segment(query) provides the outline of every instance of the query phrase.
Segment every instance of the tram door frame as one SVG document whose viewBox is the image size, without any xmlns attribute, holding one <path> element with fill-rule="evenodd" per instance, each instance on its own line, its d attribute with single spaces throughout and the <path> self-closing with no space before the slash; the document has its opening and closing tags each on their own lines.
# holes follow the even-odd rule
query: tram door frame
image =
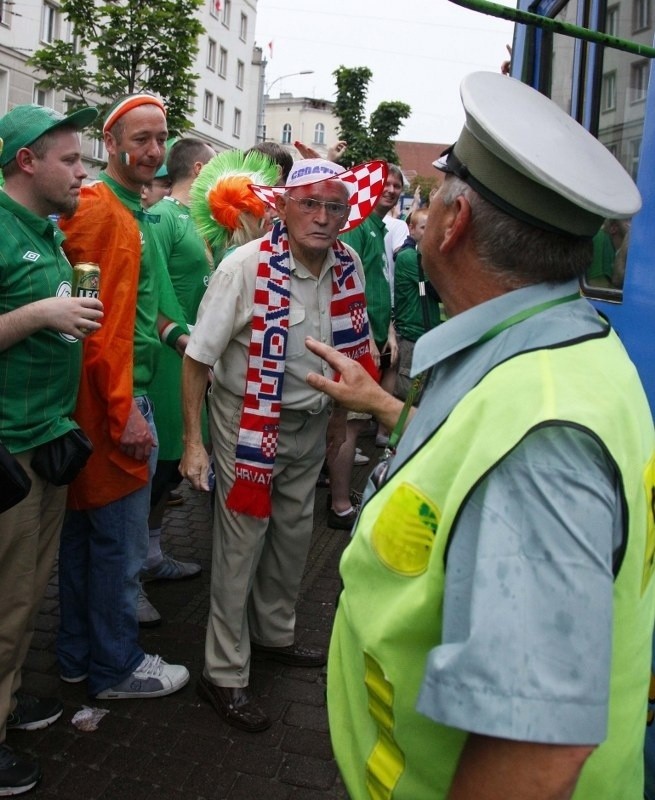
<svg viewBox="0 0 655 800">
<path fill-rule="evenodd" d="M 636 366 L 646 391 L 652 411 L 655 416 L 655 235 L 655 96 L 654 59 L 651 59 L 640 159 L 636 179 L 643 201 L 642 210 L 632 218 L 623 291 L 583 288 L 584 292 L 599 311 L 609 318 Z M 595 136 L 598 130 L 603 58 L 603 46 L 574 38 L 572 67 L 571 108 L 566 110 Z M 540 28 L 516 23 L 512 51 L 512 75 L 548 95 L 550 87 L 552 42 L 555 34 Z M 603 31 L 608 5 L 607 0 L 577 0 L 576 25 Z M 519 0 L 518 9 L 552 17 L 556 15 L 573 0 Z"/>
</svg>

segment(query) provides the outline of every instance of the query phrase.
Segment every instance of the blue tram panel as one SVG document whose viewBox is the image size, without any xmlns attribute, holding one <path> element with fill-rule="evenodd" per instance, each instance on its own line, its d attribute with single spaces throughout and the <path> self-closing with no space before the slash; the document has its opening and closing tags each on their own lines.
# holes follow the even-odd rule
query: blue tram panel
<svg viewBox="0 0 655 800">
<path fill-rule="evenodd" d="M 568 24 L 602 32 L 637 44 L 631 52 L 602 46 L 580 38 L 562 35 L 548 29 L 516 24 L 513 46 L 511 74 L 548 95 L 602 141 L 637 182 L 643 201 L 642 210 L 630 220 L 606 220 L 594 241 L 594 257 L 581 283 L 582 291 L 610 321 L 619 334 L 638 370 L 655 415 L 655 81 L 653 77 L 653 58 L 638 51 L 654 45 L 655 22 L 649 0 L 541 0 L 519 0 L 518 10 L 537 13 Z M 646 777 L 645 798 L 655 800 L 655 674 L 650 683 L 645 754 Z M 652 659 L 655 673 L 655 646 Z"/>
</svg>

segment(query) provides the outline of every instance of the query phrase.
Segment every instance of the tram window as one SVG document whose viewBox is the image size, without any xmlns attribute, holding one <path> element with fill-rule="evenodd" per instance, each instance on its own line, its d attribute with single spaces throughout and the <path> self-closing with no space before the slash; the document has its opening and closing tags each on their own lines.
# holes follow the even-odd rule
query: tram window
<svg viewBox="0 0 655 800">
<path fill-rule="evenodd" d="M 612 111 L 616 109 L 617 97 L 617 77 L 615 71 L 611 71 L 604 74 L 602 79 L 601 98 L 601 108 L 602 112 Z"/>
<path fill-rule="evenodd" d="M 570 37 L 556 35 L 551 38 L 553 43 L 550 66 L 550 90 L 549 94 L 552 100 L 568 113 L 572 114 L 572 77 L 574 70 L 574 56 L 575 40 Z M 578 0 L 570 0 L 564 4 L 555 17 L 557 20 L 567 23 L 576 24 L 578 11 Z"/>
<path fill-rule="evenodd" d="M 597 137 L 615 156 L 633 178 L 637 178 L 644 123 L 645 101 L 648 88 L 649 62 L 631 54 L 605 47 L 602 55 L 601 73 L 603 77 L 601 84 L 604 89 L 606 75 L 613 75 L 615 101 L 613 105 L 605 103 L 601 87 L 601 101 L 598 105 L 597 124 Z M 620 301 L 624 282 L 630 230 L 630 220 L 607 219 L 594 240 L 594 258 L 582 284 L 583 291 L 587 294 Z M 608 19 L 608 25 L 618 26 L 619 34 L 628 34 L 637 41 L 648 44 L 652 41 L 652 29 L 631 35 L 633 4 L 623 0 L 618 5 L 618 19 Z"/>
<path fill-rule="evenodd" d="M 630 81 L 630 102 L 635 103 L 645 101 L 648 87 L 649 70 L 650 64 L 648 60 L 641 59 L 631 64 Z"/>
<path fill-rule="evenodd" d="M 583 282 L 583 288 L 587 294 L 597 294 L 594 289 L 620 290 L 623 286 L 629 229 L 629 220 L 606 219 L 593 241 L 593 257 L 592 262 L 586 272 Z"/>
<path fill-rule="evenodd" d="M 633 0 L 632 18 L 633 24 L 633 33 L 641 32 L 649 28 L 651 24 L 650 19 L 650 0 Z"/>
<path fill-rule="evenodd" d="M 549 78 L 550 97 L 577 119 L 586 118 L 599 139 L 621 163 L 633 178 L 637 177 L 644 123 L 644 117 L 650 70 L 650 61 L 625 52 L 609 48 L 600 50 L 593 77 L 589 63 L 584 57 L 576 63 L 583 65 L 581 73 L 576 71 L 575 44 L 571 38 L 553 34 Z M 614 302 L 621 302 L 630 232 L 630 220 L 607 219 L 594 239 L 594 257 L 580 285 L 585 294 Z M 649 0 L 620 0 L 607 5 L 604 28 L 606 32 L 647 45 L 652 44 L 653 32 Z M 587 0 L 571 0 L 560 8 L 555 18 L 579 25 L 578 15 L 581 6 L 585 16 L 588 9 Z M 574 110 L 572 98 L 577 95 L 579 107 Z M 585 80 L 594 87 L 590 89 L 584 85 Z"/>
</svg>

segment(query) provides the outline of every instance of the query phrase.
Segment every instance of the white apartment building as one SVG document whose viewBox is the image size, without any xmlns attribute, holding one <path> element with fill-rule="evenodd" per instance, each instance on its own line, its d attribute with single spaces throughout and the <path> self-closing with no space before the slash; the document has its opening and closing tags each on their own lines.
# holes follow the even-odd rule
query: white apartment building
<svg viewBox="0 0 655 800">
<path fill-rule="evenodd" d="M 198 15 L 205 31 L 200 37 L 197 59 L 192 71 L 198 74 L 192 119 L 193 127 L 186 135 L 201 137 L 219 151 L 236 148 L 246 149 L 256 143 L 257 125 L 262 110 L 265 62 L 254 41 L 257 0 L 206 0 Z M 57 0 L 0 0 L 0 117 L 17 104 L 32 103 L 51 106 L 62 111 L 66 110 L 67 100 L 64 92 L 45 91 L 39 87 L 40 74 L 25 64 L 30 55 L 45 44 L 60 39 L 69 40 L 72 35 L 70 22 L 64 17 Z M 90 175 L 95 175 L 105 162 L 103 141 L 86 138 L 84 142 L 84 155 L 88 163 Z"/>
<path fill-rule="evenodd" d="M 257 0 L 206 0 L 201 19 L 206 32 L 202 36 L 195 70 L 200 76 L 196 86 L 195 113 L 193 117 L 194 133 L 207 140 L 219 151 L 236 148 L 247 149 L 256 143 L 258 113 L 263 93 L 265 62 L 260 48 L 255 47 L 254 38 Z"/>
</svg>

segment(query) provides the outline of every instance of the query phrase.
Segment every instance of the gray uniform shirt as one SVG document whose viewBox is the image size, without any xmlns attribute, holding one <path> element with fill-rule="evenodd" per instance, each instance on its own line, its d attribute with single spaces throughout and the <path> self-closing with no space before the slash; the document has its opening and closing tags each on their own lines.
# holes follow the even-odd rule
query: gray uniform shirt
<svg viewBox="0 0 655 800">
<path fill-rule="evenodd" d="M 535 742 L 595 744 L 606 736 L 611 648 L 613 557 L 622 541 L 623 522 L 617 475 L 601 447 L 589 434 L 559 426 L 532 432 L 473 492 L 458 519 L 447 556 L 443 642 L 428 654 L 424 681 L 417 704 L 418 710 L 442 724 L 486 735 Z M 518 290 L 464 312 L 420 338 L 415 350 L 413 372 L 432 369 L 418 411 L 401 440 L 391 473 L 413 453 L 447 416 L 453 407 L 491 367 L 518 352 L 598 332 L 605 324 L 583 298 L 552 307 L 502 331 L 482 345 L 476 342 L 490 329 L 518 312 L 577 292 L 576 282 L 555 286 L 541 285 Z M 508 386 L 507 403 L 512 404 L 512 390 Z"/>
</svg>

